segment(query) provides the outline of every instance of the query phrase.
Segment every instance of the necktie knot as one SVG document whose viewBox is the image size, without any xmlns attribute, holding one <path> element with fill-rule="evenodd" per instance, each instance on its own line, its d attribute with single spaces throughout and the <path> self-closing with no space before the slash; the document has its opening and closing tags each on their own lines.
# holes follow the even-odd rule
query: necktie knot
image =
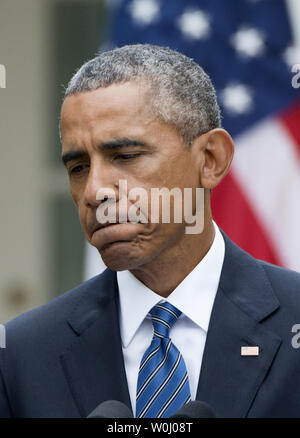
<svg viewBox="0 0 300 438">
<path fill-rule="evenodd" d="M 163 302 L 165 303 L 160 303 L 154 306 L 150 311 L 150 313 L 154 329 L 154 336 L 162 338 L 169 338 L 169 330 L 174 324 L 177 320 L 181 313 L 177 308 L 168 302 Z"/>
</svg>

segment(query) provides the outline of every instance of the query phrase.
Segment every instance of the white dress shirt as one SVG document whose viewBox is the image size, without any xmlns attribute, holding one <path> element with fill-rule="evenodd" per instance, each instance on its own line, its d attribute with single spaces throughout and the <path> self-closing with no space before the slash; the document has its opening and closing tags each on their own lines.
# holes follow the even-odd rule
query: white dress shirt
<svg viewBox="0 0 300 438">
<path fill-rule="evenodd" d="M 151 342 L 153 334 L 153 326 L 148 313 L 158 302 L 168 301 L 182 312 L 177 321 L 170 331 L 170 337 L 183 356 L 188 374 L 191 392 L 191 399 L 195 400 L 206 338 L 211 313 L 218 286 L 225 253 L 225 243 L 220 231 L 214 222 L 215 234 L 213 243 L 206 255 L 201 261 L 165 300 L 146 286 L 128 271 L 117 272 L 117 278 L 119 290 L 119 300 L 120 328 L 125 367 L 129 391 L 133 411 L 135 414 L 136 400 L 136 391 L 139 366 L 143 355 Z"/>
</svg>

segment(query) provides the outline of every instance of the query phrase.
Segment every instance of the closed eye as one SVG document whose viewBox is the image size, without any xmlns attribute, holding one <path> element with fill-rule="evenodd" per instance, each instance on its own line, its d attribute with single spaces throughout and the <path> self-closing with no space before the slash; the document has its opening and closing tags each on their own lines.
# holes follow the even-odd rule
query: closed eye
<svg viewBox="0 0 300 438">
<path fill-rule="evenodd" d="M 77 165 L 69 169 L 69 174 L 78 174 L 84 171 L 88 167 L 90 166 L 87 164 L 79 164 L 81 165 Z"/>
<path fill-rule="evenodd" d="M 119 154 L 115 156 L 115 159 L 126 160 L 128 160 L 136 158 L 140 156 L 142 154 L 138 153 L 128 153 L 124 154 Z"/>
<path fill-rule="evenodd" d="M 89 169 L 90 165 L 89 163 L 82 163 L 84 164 L 79 164 L 71 166 L 68 168 L 68 172 L 70 176 L 78 176 L 82 174 L 84 172 Z M 116 154 L 113 158 L 113 160 L 120 161 L 128 161 L 133 160 L 137 158 L 143 154 L 139 152 L 135 152 L 133 153 L 128 153 Z"/>
</svg>

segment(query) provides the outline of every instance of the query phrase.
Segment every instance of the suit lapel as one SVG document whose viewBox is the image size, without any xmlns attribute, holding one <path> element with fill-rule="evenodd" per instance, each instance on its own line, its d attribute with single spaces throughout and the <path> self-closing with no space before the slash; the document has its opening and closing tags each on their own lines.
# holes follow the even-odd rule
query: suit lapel
<svg viewBox="0 0 300 438">
<path fill-rule="evenodd" d="M 261 264 L 239 248 L 223 233 L 225 241 L 225 257 L 219 285 L 210 321 L 203 358 L 197 394 L 197 399 L 202 400 L 210 404 L 215 410 L 217 417 L 246 417 L 257 392 L 269 369 L 281 343 L 281 339 L 275 334 L 267 330 L 260 321 L 266 318 L 278 308 L 279 304 Z M 241 346 L 259 346 L 259 356 L 241 356 Z"/>
<path fill-rule="evenodd" d="M 81 416 L 86 417 L 97 405 L 106 400 L 119 400 L 131 408 L 123 357 L 118 318 L 117 297 L 117 287 L 116 274 L 107 269 L 101 277 L 101 281 L 88 288 L 68 321 L 70 325 L 76 334 L 75 340 L 61 356 L 61 362 L 72 394 Z"/>
</svg>

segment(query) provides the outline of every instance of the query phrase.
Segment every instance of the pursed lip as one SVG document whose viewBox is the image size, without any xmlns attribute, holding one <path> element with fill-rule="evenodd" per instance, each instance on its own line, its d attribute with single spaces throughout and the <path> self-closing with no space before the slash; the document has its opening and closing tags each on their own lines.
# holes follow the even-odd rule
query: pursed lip
<svg viewBox="0 0 300 438">
<path fill-rule="evenodd" d="M 99 222 L 94 228 L 92 232 L 92 234 L 99 230 L 109 226 L 112 225 L 116 225 L 120 223 L 118 222 L 112 222 L 114 223 L 110 222 L 104 223 L 104 224 Z"/>
<path fill-rule="evenodd" d="M 97 224 L 92 230 L 91 236 L 93 236 L 93 234 L 100 230 L 102 230 L 111 226 L 113 226 L 125 224 L 129 224 L 132 223 L 128 221 L 126 222 L 121 222 L 115 221 L 117 222 L 97 223 Z"/>
<path fill-rule="evenodd" d="M 93 233 L 91 237 L 91 244 L 95 246 L 100 250 L 105 249 L 109 245 L 113 243 L 119 242 L 121 243 L 125 242 L 129 242 L 136 239 L 139 234 L 143 232 L 143 225 L 134 223 L 126 222 L 115 222 L 117 223 L 99 224 L 94 228 Z"/>
<path fill-rule="evenodd" d="M 93 234 L 97 231 L 101 229 L 105 228 L 109 226 L 117 225 L 128 224 L 142 224 L 142 222 L 130 222 L 132 221 L 121 222 L 115 221 L 117 222 L 97 223 L 97 224 L 92 230 L 92 234 Z"/>
</svg>

